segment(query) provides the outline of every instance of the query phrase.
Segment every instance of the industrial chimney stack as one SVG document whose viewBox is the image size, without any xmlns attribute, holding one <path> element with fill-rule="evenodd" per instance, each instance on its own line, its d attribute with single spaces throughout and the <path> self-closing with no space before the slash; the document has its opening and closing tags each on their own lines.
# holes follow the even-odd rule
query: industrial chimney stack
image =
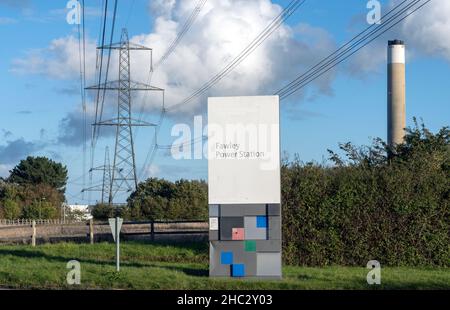
<svg viewBox="0 0 450 310">
<path fill-rule="evenodd" d="M 403 143 L 405 134 L 406 121 L 405 104 L 405 46 L 403 41 L 399 40 L 393 40 L 388 42 L 388 87 L 387 110 L 388 114 L 387 127 L 387 135 L 388 145 L 392 147 L 394 145 Z"/>
</svg>

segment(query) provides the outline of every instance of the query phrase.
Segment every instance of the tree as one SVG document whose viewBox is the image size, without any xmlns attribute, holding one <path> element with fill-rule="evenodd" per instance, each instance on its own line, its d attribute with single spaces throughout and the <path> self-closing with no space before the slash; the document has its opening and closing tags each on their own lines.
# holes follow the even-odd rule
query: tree
<svg viewBox="0 0 450 310">
<path fill-rule="evenodd" d="M 21 190 L 19 185 L 11 184 L 1 181 L 0 182 L 0 217 L 8 219 L 16 219 L 20 217 L 22 212 L 21 208 L 20 191 Z"/>
<path fill-rule="evenodd" d="M 174 183 L 167 180 L 155 178 L 150 178 L 144 182 L 140 183 L 136 191 L 131 194 L 128 200 L 128 205 L 131 218 L 138 219 L 151 219 L 155 220 L 162 219 L 206 219 L 208 211 L 207 192 L 207 185 L 205 181 L 185 180 L 179 180 Z"/>
<path fill-rule="evenodd" d="M 19 218 L 21 214 L 21 209 L 19 203 L 15 201 L 10 199 L 6 199 L 3 203 L 3 215 L 5 219 L 13 220 Z"/>
<path fill-rule="evenodd" d="M 92 207 L 91 213 L 94 218 L 100 220 L 106 220 L 115 216 L 115 209 L 114 207 L 107 204 L 96 204 L 96 205 Z"/>
<path fill-rule="evenodd" d="M 25 160 L 21 160 L 19 164 L 13 168 L 7 182 L 23 185 L 28 184 L 36 185 L 39 184 L 47 184 L 64 194 L 68 177 L 67 176 L 67 168 L 60 163 L 55 162 L 52 160 L 45 157 L 36 157 L 28 156 Z"/>
<path fill-rule="evenodd" d="M 58 211 L 50 202 L 41 200 L 36 200 L 31 203 L 31 204 L 23 206 L 22 216 L 23 218 L 30 219 L 51 219 L 58 218 Z"/>
<path fill-rule="evenodd" d="M 64 195 L 56 189 L 49 185 L 41 183 L 41 184 L 34 185 L 28 184 L 20 186 L 20 191 L 18 195 L 23 209 L 22 218 L 38 218 L 45 219 L 58 218 L 61 214 L 63 201 L 64 203 Z"/>
</svg>

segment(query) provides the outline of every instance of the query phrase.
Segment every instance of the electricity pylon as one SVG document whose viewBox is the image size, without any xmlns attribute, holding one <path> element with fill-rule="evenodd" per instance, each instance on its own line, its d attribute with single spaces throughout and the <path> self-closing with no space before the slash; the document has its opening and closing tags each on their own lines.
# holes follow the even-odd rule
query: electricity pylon
<svg viewBox="0 0 450 310">
<path fill-rule="evenodd" d="M 129 192 L 137 188 L 137 179 L 134 147 L 132 127 L 139 126 L 155 126 L 157 125 L 139 120 L 133 119 L 131 115 L 131 91 L 164 91 L 163 89 L 131 80 L 130 75 L 130 50 L 150 51 L 150 71 L 152 71 L 152 49 L 141 45 L 129 42 L 127 30 L 123 28 L 120 42 L 105 46 L 101 46 L 97 48 L 103 50 L 110 49 L 119 51 L 119 80 L 106 82 L 99 85 L 88 87 L 89 90 L 118 90 L 117 118 L 102 121 L 101 119 L 93 126 L 116 126 L 116 131 L 114 157 L 112 169 L 111 183 L 108 201 L 110 205 L 113 204 L 114 196 L 120 191 L 125 191 Z"/>
<path fill-rule="evenodd" d="M 96 192 L 100 192 L 102 193 L 101 197 L 101 204 L 104 204 L 109 202 L 110 191 L 111 187 L 111 167 L 109 157 L 109 149 L 107 146 L 105 149 L 105 153 L 104 162 L 103 166 L 96 167 L 89 170 L 89 172 L 96 171 L 102 171 L 103 173 L 103 180 L 101 185 L 97 185 L 89 188 L 82 189 L 82 192 L 88 192 L 86 191 Z"/>
</svg>

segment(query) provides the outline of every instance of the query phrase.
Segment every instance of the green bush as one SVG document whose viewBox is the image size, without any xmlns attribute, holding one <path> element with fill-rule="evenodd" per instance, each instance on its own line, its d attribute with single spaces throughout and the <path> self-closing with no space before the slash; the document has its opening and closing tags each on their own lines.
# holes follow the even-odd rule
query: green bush
<svg viewBox="0 0 450 310">
<path fill-rule="evenodd" d="M 67 177 L 67 168 L 61 164 L 44 157 L 32 157 L 30 156 L 23 160 L 10 171 L 10 176 L 5 180 L 0 177 L 0 217 L 12 219 L 22 218 L 35 219 L 39 218 L 46 219 L 54 219 L 60 217 L 62 204 L 65 200 L 64 194 Z"/>
<path fill-rule="evenodd" d="M 151 219 L 155 220 L 162 219 L 207 219 L 208 213 L 207 190 L 207 186 L 206 182 L 193 180 L 192 181 L 184 180 L 179 180 L 175 182 L 171 182 L 163 179 L 151 178 L 146 181 L 139 184 L 137 190 L 131 194 L 128 200 L 128 208 L 129 216 L 134 219 Z"/>
<path fill-rule="evenodd" d="M 58 209 L 49 202 L 45 201 L 35 201 L 29 205 L 25 205 L 22 210 L 22 214 L 21 218 L 32 219 L 51 219 L 58 218 L 59 214 L 58 213 Z"/>
<path fill-rule="evenodd" d="M 28 219 L 52 219 L 59 218 L 61 213 L 61 207 L 64 195 L 56 189 L 46 184 L 27 184 L 21 185 L 8 183 L 0 183 L 0 211 L 1 217 L 9 219 L 27 218 Z"/>
<path fill-rule="evenodd" d="M 107 205 L 109 204 L 97 204 L 91 208 L 91 214 L 95 219 L 102 220 L 106 220 L 109 218 L 115 217 L 116 215 L 115 208 L 112 206 Z"/>
<path fill-rule="evenodd" d="M 381 140 L 375 140 L 373 146 L 366 148 L 357 148 L 348 143 L 341 146 L 345 159 L 330 151 L 331 159 L 335 165 L 303 164 L 297 158 L 291 161 L 285 160 L 282 167 L 283 227 L 283 242 L 284 258 L 287 263 L 297 265 L 355 265 L 364 266 L 370 259 L 375 259 L 386 265 L 450 265 L 450 239 L 449 206 L 450 180 L 449 131 L 446 127 L 434 136 L 423 125 L 421 129 L 417 125 L 413 130 L 409 129 L 404 144 L 390 150 Z"/>
<path fill-rule="evenodd" d="M 3 202 L 3 215 L 5 219 L 13 220 L 19 218 L 21 214 L 21 209 L 19 203 L 14 200 L 9 199 L 5 199 Z"/>
</svg>

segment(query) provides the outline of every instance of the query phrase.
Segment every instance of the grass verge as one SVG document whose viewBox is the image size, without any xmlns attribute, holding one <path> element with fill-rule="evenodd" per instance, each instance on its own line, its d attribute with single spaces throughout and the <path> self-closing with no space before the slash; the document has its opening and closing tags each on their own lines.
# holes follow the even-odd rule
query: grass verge
<svg viewBox="0 0 450 310">
<path fill-rule="evenodd" d="M 367 268 L 333 266 L 327 267 L 309 267 L 283 266 L 283 279 L 268 281 L 241 279 L 212 279 L 208 277 L 208 249 L 206 244 L 153 244 L 137 242 L 126 242 L 121 245 L 121 273 L 115 273 L 115 245 L 108 243 L 99 243 L 94 245 L 66 243 L 39 245 L 35 248 L 26 245 L 12 246 L 0 246 L 0 287 L 36 289 L 205 289 L 450 289 L 450 268 L 382 267 L 382 285 L 368 285 L 366 281 Z M 66 263 L 73 258 L 81 263 L 81 286 L 69 286 L 66 282 L 67 271 Z"/>
</svg>

